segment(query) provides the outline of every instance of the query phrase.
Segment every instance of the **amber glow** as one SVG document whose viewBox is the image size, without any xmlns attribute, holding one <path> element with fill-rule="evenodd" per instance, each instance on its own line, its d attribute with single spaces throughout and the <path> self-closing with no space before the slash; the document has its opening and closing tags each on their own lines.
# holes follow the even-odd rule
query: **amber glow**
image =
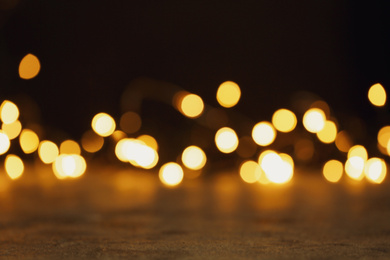
<svg viewBox="0 0 390 260">
<path fill-rule="evenodd" d="M 115 148 L 115 153 L 118 159 L 123 162 L 129 162 L 133 165 L 137 167 L 141 167 L 146 169 L 150 169 L 154 167 L 157 163 L 159 158 L 157 151 L 147 145 L 143 142 L 139 140 L 130 138 L 121 139 L 117 144 Z"/>
<path fill-rule="evenodd" d="M 262 172 L 260 165 L 257 162 L 249 160 L 244 162 L 243 162 L 240 167 L 240 176 L 244 182 L 250 183 L 254 183 L 260 179 Z"/>
<path fill-rule="evenodd" d="M 362 180 L 364 177 L 363 171 L 365 166 L 365 160 L 361 157 L 357 156 L 353 156 L 349 158 L 348 158 L 345 164 L 345 171 L 347 175 L 348 176 L 352 179 L 357 180 Z"/>
<path fill-rule="evenodd" d="M 12 140 L 18 137 L 21 132 L 22 128 L 21 122 L 18 120 L 17 120 L 10 124 L 7 124 L 3 123 L 2 125 L 2 129 L 5 134 L 7 135 L 10 140 Z"/>
<path fill-rule="evenodd" d="M 216 132 L 215 138 L 215 142 L 217 147 L 221 152 L 226 153 L 230 153 L 234 151 L 238 146 L 239 141 L 236 133 L 234 130 L 228 127 L 224 127 L 220 129 Z"/>
<path fill-rule="evenodd" d="M 365 162 L 368 158 L 368 154 L 367 151 L 365 147 L 361 145 L 356 145 L 352 147 L 351 147 L 348 152 L 348 158 L 350 158 L 356 156 L 361 157 Z"/>
<path fill-rule="evenodd" d="M 89 130 L 83 134 L 81 141 L 82 148 L 86 151 L 90 153 L 94 153 L 100 150 L 103 146 L 104 142 L 104 138 L 94 132 L 95 131 Z"/>
<path fill-rule="evenodd" d="M 352 143 L 351 138 L 350 138 L 348 133 L 344 130 L 338 133 L 336 137 L 335 144 L 339 151 L 344 152 L 348 152 L 352 145 Z"/>
<path fill-rule="evenodd" d="M 62 154 L 57 157 L 52 165 L 53 171 L 55 175 L 58 179 L 73 178 L 77 178 L 81 176 L 85 173 L 87 165 L 85 160 L 82 156 L 75 154 Z"/>
<path fill-rule="evenodd" d="M 297 119 L 295 115 L 292 111 L 285 109 L 279 109 L 273 114 L 272 121 L 273 126 L 279 131 L 282 132 L 288 132 L 292 131 L 296 127 L 297 121 Z"/>
<path fill-rule="evenodd" d="M 190 169 L 195 170 L 199 170 L 203 168 L 206 163 L 206 155 L 202 149 L 196 146 L 189 146 L 183 151 L 182 156 L 181 158 L 184 165 L 185 166 Z"/>
<path fill-rule="evenodd" d="M 316 133 L 317 136 L 320 141 L 324 143 L 331 143 L 335 141 L 337 136 L 337 129 L 336 124 L 332 121 L 326 120 L 323 129 Z"/>
<path fill-rule="evenodd" d="M 195 118 L 200 116 L 203 112 L 204 108 L 204 104 L 202 98 L 197 95 L 193 94 L 187 94 L 182 98 L 178 108 L 181 113 L 186 116 L 191 118 Z"/>
<path fill-rule="evenodd" d="M 0 155 L 4 154 L 5 153 L 9 150 L 10 146 L 10 140 L 8 136 L 1 130 L 0 131 Z"/>
<path fill-rule="evenodd" d="M 120 126 L 123 131 L 129 134 L 137 132 L 141 127 L 142 123 L 140 116 L 137 113 L 130 111 L 123 114 L 120 119 Z"/>
<path fill-rule="evenodd" d="M 137 138 L 137 139 L 143 142 L 148 146 L 152 148 L 157 151 L 158 151 L 158 144 L 155 138 L 149 135 L 148 135 L 144 134 L 146 135 L 142 135 L 138 137 Z"/>
<path fill-rule="evenodd" d="M 56 144 L 50 141 L 46 140 L 44 140 L 39 144 L 38 153 L 40 158 L 43 163 L 48 164 L 49 164 L 55 161 L 55 160 L 59 154 L 59 150 Z"/>
<path fill-rule="evenodd" d="M 239 86 L 234 82 L 230 81 L 226 81 L 221 84 L 218 89 L 216 97 L 219 104 L 224 107 L 229 108 L 235 106 L 238 102 L 241 96 L 241 91 Z"/>
<path fill-rule="evenodd" d="M 79 154 L 81 153 L 81 149 L 78 143 L 72 140 L 64 140 L 60 145 L 60 150 L 59 148 L 60 154 Z"/>
<path fill-rule="evenodd" d="M 324 128 L 326 119 L 325 113 L 320 109 L 318 108 L 312 108 L 305 112 L 305 113 L 303 117 L 303 124 L 306 130 L 312 133 L 316 133 L 320 131 Z"/>
<path fill-rule="evenodd" d="M 368 92 L 368 98 L 372 105 L 380 107 L 385 105 L 387 97 L 386 92 L 384 88 L 381 84 L 378 83 L 371 86 Z"/>
<path fill-rule="evenodd" d="M 39 145 L 39 138 L 37 134 L 33 131 L 29 129 L 24 129 L 21 133 L 19 137 L 19 142 L 22 149 L 24 153 L 28 154 L 32 153 L 36 151 Z"/>
<path fill-rule="evenodd" d="M 255 125 L 252 131 L 252 137 L 253 139 L 258 145 L 263 146 L 267 146 L 269 145 L 275 140 L 276 136 L 276 132 L 274 128 L 271 123 L 265 121 L 261 122 L 260 122 Z"/>
<path fill-rule="evenodd" d="M 10 154 L 6 156 L 4 164 L 6 172 L 11 179 L 15 179 L 19 178 L 22 174 L 24 170 L 24 166 L 23 162 L 18 156 L 11 154 Z"/>
<path fill-rule="evenodd" d="M 184 174 L 182 169 L 181 166 L 176 163 L 172 162 L 170 162 L 165 164 L 160 168 L 159 172 L 159 176 L 160 180 L 164 185 L 169 186 L 171 187 L 176 186 L 182 182 Z"/>
<path fill-rule="evenodd" d="M 385 163 L 383 159 L 377 158 L 370 158 L 366 163 L 364 170 L 365 175 L 367 180 L 373 183 L 377 184 L 382 183 L 386 176 L 387 172 L 387 168 Z"/>
<path fill-rule="evenodd" d="M 335 183 L 339 181 L 341 179 L 343 172 L 344 168 L 342 163 L 340 161 L 336 160 L 330 160 L 326 162 L 323 167 L 323 175 L 327 181 Z"/>
<path fill-rule="evenodd" d="M 108 114 L 104 113 L 100 113 L 96 115 L 93 118 L 91 125 L 93 130 L 99 135 L 103 137 L 106 137 L 110 135 L 115 131 L 116 125 L 114 119 Z"/>
<path fill-rule="evenodd" d="M 292 158 L 286 154 L 279 154 L 271 150 L 267 150 L 262 153 L 259 157 L 259 163 L 267 178 L 267 179 L 273 183 L 280 184 L 289 182 L 292 179 L 294 170 L 294 164 Z"/>
<path fill-rule="evenodd" d="M 11 124 L 18 120 L 19 114 L 19 109 L 13 102 L 6 100 L 1 104 L 0 111 L 1 111 L 0 114 L 1 119 L 4 124 Z"/>
<path fill-rule="evenodd" d="M 387 148 L 387 146 L 390 140 L 390 126 L 383 126 L 378 132 L 377 138 L 379 145 L 383 147 L 383 148 Z"/>
<path fill-rule="evenodd" d="M 39 60 L 35 55 L 31 54 L 27 54 L 21 61 L 19 65 L 19 74 L 20 78 L 28 80 L 29 79 L 31 79 L 37 76 L 40 70 L 41 66 Z"/>
</svg>

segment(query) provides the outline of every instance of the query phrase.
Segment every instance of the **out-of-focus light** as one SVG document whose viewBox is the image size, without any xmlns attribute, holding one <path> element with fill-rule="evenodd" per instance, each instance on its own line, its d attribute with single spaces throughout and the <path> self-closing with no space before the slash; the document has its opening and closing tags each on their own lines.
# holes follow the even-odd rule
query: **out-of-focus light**
<svg viewBox="0 0 390 260">
<path fill-rule="evenodd" d="M 387 97 L 386 92 L 384 88 L 381 84 L 378 83 L 371 86 L 368 92 L 368 98 L 371 103 L 375 106 L 376 106 L 380 107 L 385 105 Z"/>
<path fill-rule="evenodd" d="M 204 104 L 202 99 L 200 96 L 193 94 L 188 94 L 182 98 L 181 101 L 179 108 L 179 111 L 186 116 L 191 118 L 195 118 L 200 116 L 203 112 L 204 108 Z"/>
<path fill-rule="evenodd" d="M 259 162 L 261 167 L 265 173 L 267 177 L 267 179 L 274 183 L 279 184 L 286 183 L 290 181 L 293 177 L 294 167 L 292 163 L 291 164 L 292 159 L 285 156 L 281 156 L 275 152 L 271 151 L 267 151 L 265 155 L 260 155 Z"/>
<path fill-rule="evenodd" d="M 143 142 L 148 146 L 152 148 L 157 151 L 158 151 L 158 144 L 155 138 L 149 135 L 145 135 L 147 134 L 139 136 L 138 135 L 137 139 Z"/>
<path fill-rule="evenodd" d="M 28 154 L 32 153 L 36 151 L 39 145 L 39 138 L 37 134 L 33 131 L 29 129 L 23 129 L 19 137 L 19 142 L 22 149 L 24 153 Z"/>
<path fill-rule="evenodd" d="M 312 158 L 314 154 L 314 145 L 312 141 L 308 139 L 300 139 L 294 143 L 294 152 L 295 158 L 296 158 L 301 161 L 310 161 Z"/>
<path fill-rule="evenodd" d="M 120 126 L 121 128 L 124 132 L 129 134 L 137 132 L 141 127 L 142 123 L 140 116 L 137 113 L 130 111 L 123 114 L 120 119 Z"/>
<path fill-rule="evenodd" d="M 387 144 L 389 143 L 390 139 L 390 126 L 383 126 L 378 132 L 377 138 L 379 145 L 380 145 L 384 148 L 387 148 Z"/>
<path fill-rule="evenodd" d="M 181 183 L 184 175 L 182 167 L 176 163 L 172 162 L 170 162 L 165 164 L 160 168 L 159 173 L 159 177 L 161 182 L 167 186 L 173 187 Z"/>
<path fill-rule="evenodd" d="M 242 158 L 247 158 L 251 157 L 256 153 L 257 147 L 256 143 L 253 140 L 250 136 L 244 136 L 239 139 L 239 144 L 236 151 L 238 155 Z"/>
<path fill-rule="evenodd" d="M 367 151 L 365 147 L 361 145 L 356 145 L 352 147 L 351 147 L 348 152 L 348 158 L 350 158 L 356 156 L 361 157 L 365 162 L 368 158 L 368 154 Z"/>
<path fill-rule="evenodd" d="M 46 140 L 42 141 L 41 141 L 39 145 L 38 152 L 40 158 L 43 163 L 48 164 L 53 163 L 58 156 L 59 154 L 59 150 L 56 144 L 50 141 Z"/>
<path fill-rule="evenodd" d="M 24 170 L 24 166 L 23 162 L 18 156 L 11 154 L 10 154 L 6 156 L 5 161 L 4 163 L 6 172 L 11 179 L 15 179 L 19 178 L 22 174 Z"/>
<path fill-rule="evenodd" d="M 338 182 L 341 178 L 343 173 L 343 169 L 344 169 L 343 165 L 340 161 L 336 160 L 330 160 L 326 162 L 323 167 L 323 175 L 327 181 L 334 183 Z"/>
<path fill-rule="evenodd" d="M 97 134 L 93 131 L 92 130 L 88 130 L 88 131 L 84 133 L 81 140 L 81 144 L 84 150 L 90 153 L 94 153 L 100 150 L 103 146 L 104 142 L 104 138 Z"/>
<path fill-rule="evenodd" d="M 234 130 L 228 127 L 224 127 L 220 129 L 216 132 L 215 138 L 215 142 L 217 147 L 221 152 L 226 153 L 230 153 L 234 151 L 238 146 L 239 141 L 236 133 Z"/>
<path fill-rule="evenodd" d="M 190 169 L 195 170 L 199 170 L 203 168 L 206 163 L 206 155 L 202 149 L 196 146 L 189 146 L 183 151 L 182 156 L 181 158 L 184 165 L 185 166 Z"/>
<path fill-rule="evenodd" d="M 146 169 L 150 169 L 154 167 L 157 163 L 159 158 L 157 151 L 147 145 L 143 142 L 139 140 L 130 138 L 121 139 L 117 144 L 115 148 L 115 154 L 119 160 L 125 162 L 129 162 L 133 165 L 137 167 L 141 167 Z"/>
<path fill-rule="evenodd" d="M 367 161 L 364 170 L 365 175 L 368 181 L 372 182 L 377 184 L 382 183 L 386 176 L 387 172 L 387 168 L 385 163 L 383 159 L 373 157 L 368 160 Z"/>
<path fill-rule="evenodd" d="M 78 143 L 72 140 L 64 140 L 60 145 L 60 146 L 59 150 L 60 154 L 78 154 L 78 156 L 81 152 L 81 149 Z"/>
<path fill-rule="evenodd" d="M 105 113 L 99 113 L 93 117 L 92 123 L 91 125 L 93 130 L 99 135 L 103 137 L 106 137 L 110 135 L 115 131 L 116 125 L 114 120 L 109 114 Z"/>
<path fill-rule="evenodd" d="M 330 109 L 329 105 L 324 101 L 322 100 L 318 100 L 314 102 L 310 105 L 310 108 L 317 108 L 321 110 L 325 113 L 325 117 L 327 118 L 330 117 Z"/>
<path fill-rule="evenodd" d="M 306 130 L 312 133 L 316 133 L 320 131 L 324 128 L 326 119 L 325 113 L 320 109 L 318 108 L 312 108 L 308 110 L 304 113 L 303 120 L 303 124 Z"/>
<path fill-rule="evenodd" d="M 248 183 L 254 183 L 259 180 L 260 176 L 261 176 L 262 172 L 260 165 L 254 161 L 250 160 L 243 162 L 240 167 L 240 175 L 243 181 L 247 182 Z"/>
<path fill-rule="evenodd" d="M 253 139 L 258 145 L 263 146 L 267 146 L 269 145 L 275 140 L 276 136 L 276 132 L 274 128 L 271 123 L 264 121 L 256 124 L 253 128 L 252 133 L 252 137 Z"/>
<path fill-rule="evenodd" d="M 37 76 L 40 70 L 41 66 L 39 60 L 35 55 L 31 54 L 27 54 L 21 61 L 19 65 L 19 74 L 20 78 L 28 80 L 29 79 L 31 79 Z"/>
<path fill-rule="evenodd" d="M 1 130 L 0 131 L 0 155 L 4 154 L 5 153 L 9 150 L 10 146 L 10 140 L 8 136 Z"/>
<path fill-rule="evenodd" d="M 365 160 L 361 157 L 357 156 L 353 156 L 349 158 L 348 158 L 345 164 L 345 171 L 348 177 L 349 176 L 351 178 L 355 180 L 362 180 L 364 177 L 363 171 L 365 166 Z"/>
<path fill-rule="evenodd" d="M 234 82 L 230 81 L 226 81 L 221 84 L 218 89 L 216 97 L 219 104 L 224 107 L 229 108 L 235 106 L 238 102 L 241 96 L 241 91 L 239 85 Z"/>
<path fill-rule="evenodd" d="M 73 178 L 77 178 L 81 176 L 85 173 L 87 165 L 86 164 L 85 160 L 82 156 L 75 154 L 60 154 L 56 159 L 52 165 L 53 171 L 55 175 L 58 179 Z"/>
<path fill-rule="evenodd" d="M 120 140 L 116 145 L 115 149 L 115 153 L 118 159 L 123 162 L 128 162 L 128 157 L 126 154 L 127 148 L 126 146 L 134 139 L 127 138 Z"/>
<path fill-rule="evenodd" d="M 272 123 L 277 130 L 281 132 L 289 132 L 295 129 L 297 123 L 297 119 L 295 115 L 292 111 L 285 109 L 280 109 L 276 111 L 275 111 L 272 117 Z"/>
<path fill-rule="evenodd" d="M 1 111 L 0 116 L 3 123 L 7 124 L 11 124 L 18 120 L 19 114 L 19 109 L 13 102 L 6 100 L 1 104 L 0 111 Z"/>
<path fill-rule="evenodd" d="M 116 130 L 112 133 L 111 137 L 113 140 L 117 142 L 122 139 L 127 137 L 127 134 L 124 132 L 120 130 Z"/>
<path fill-rule="evenodd" d="M 323 129 L 316 133 L 317 136 L 320 141 L 324 143 L 331 143 L 335 141 L 337 136 L 337 129 L 336 124 L 332 121 L 327 120 L 324 125 Z"/>
<path fill-rule="evenodd" d="M 21 132 L 22 128 L 21 122 L 18 120 L 17 120 L 10 124 L 7 124 L 3 123 L 2 125 L 2 129 L 5 134 L 7 135 L 10 140 L 12 140 L 18 137 Z"/>
<path fill-rule="evenodd" d="M 342 152 L 348 152 L 352 145 L 352 142 L 350 137 L 348 133 L 344 130 L 338 133 L 336 137 L 335 144 L 338 150 Z"/>
</svg>

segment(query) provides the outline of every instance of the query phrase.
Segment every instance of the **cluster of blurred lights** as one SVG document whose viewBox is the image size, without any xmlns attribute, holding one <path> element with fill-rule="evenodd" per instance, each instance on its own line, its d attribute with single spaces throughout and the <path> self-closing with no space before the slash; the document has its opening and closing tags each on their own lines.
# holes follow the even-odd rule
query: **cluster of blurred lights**
<svg viewBox="0 0 390 260">
<path fill-rule="evenodd" d="M 115 142 L 115 154 L 118 160 L 146 170 L 154 168 L 159 164 L 158 143 L 154 136 L 146 135 L 132 136 L 142 128 L 142 118 L 134 111 L 126 111 L 120 118 L 118 124 L 112 116 L 103 112 L 96 114 L 91 121 L 91 129 L 85 132 L 79 142 L 72 140 L 65 140 L 58 146 L 55 142 L 48 140 L 41 140 L 37 132 L 29 128 L 24 128 L 19 120 L 19 109 L 12 101 L 4 100 L 0 108 L 0 118 L 2 123 L 0 133 L 0 155 L 6 154 L 4 162 L 5 171 L 11 179 L 18 179 L 24 172 L 24 161 L 17 154 L 8 153 L 14 139 L 18 138 L 21 151 L 26 155 L 36 153 L 43 164 L 51 164 L 54 175 L 59 179 L 77 178 L 83 175 L 87 168 L 87 163 L 82 153 L 92 154 L 101 150 L 107 137 Z M 243 181 L 248 183 L 281 184 L 290 182 L 293 177 L 295 164 L 292 156 L 269 148 L 279 135 L 283 136 L 295 130 L 298 124 L 297 115 L 292 111 L 282 107 L 273 113 L 271 120 L 254 123 L 250 135 L 239 136 L 236 130 L 227 124 L 227 114 L 220 109 L 206 107 L 202 98 L 195 94 L 180 90 L 171 97 L 172 105 L 184 116 L 192 119 L 203 118 L 211 127 L 216 129 L 214 137 L 215 146 L 223 154 L 237 153 L 244 160 L 239 167 L 239 173 Z M 386 176 L 387 167 L 384 159 L 375 157 L 369 158 L 367 150 L 363 145 L 354 145 L 346 130 L 339 131 L 337 120 L 330 115 L 330 109 L 324 101 L 316 100 L 302 114 L 302 126 L 307 132 L 316 136 L 319 141 L 325 144 L 334 144 L 341 154 L 347 153 L 344 163 L 333 158 L 323 165 L 322 172 L 325 179 L 330 182 L 339 182 L 344 173 L 351 179 L 359 181 L 365 179 L 373 183 L 382 183 Z M 199 176 L 207 161 L 206 152 L 200 146 L 190 145 L 183 149 L 181 154 L 176 161 L 162 163 L 159 170 L 159 178 L 164 185 L 171 187 L 180 184 L 187 173 L 197 173 L 192 176 Z M 235 82 L 226 81 L 219 86 L 216 93 L 216 100 L 223 109 L 229 109 L 238 104 L 241 96 L 241 89 Z M 21 61 L 19 67 L 20 79 L 29 80 L 37 76 L 40 70 L 40 62 L 34 54 L 28 54 Z M 308 161 L 312 158 L 315 148 L 312 140 L 303 136 L 293 143 L 295 160 Z M 368 99 L 372 105 L 380 107 L 386 104 L 386 91 L 380 84 L 375 84 L 368 90 Z M 379 130 L 377 138 L 379 151 L 388 156 L 390 155 L 390 126 L 384 126 Z M 256 156 L 256 151 L 260 149 L 256 160 L 250 159 Z"/>
</svg>

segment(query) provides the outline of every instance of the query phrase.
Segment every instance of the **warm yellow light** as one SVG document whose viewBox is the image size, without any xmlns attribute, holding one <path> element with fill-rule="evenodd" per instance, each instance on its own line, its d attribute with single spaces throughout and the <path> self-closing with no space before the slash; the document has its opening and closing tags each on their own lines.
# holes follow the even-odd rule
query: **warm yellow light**
<svg viewBox="0 0 390 260">
<path fill-rule="evenodd" d="M 330 160 L 326 162 L 323 167 L 323 175 L 327 181 L 335 183 L 339 181 L 341 178 L 343 173 L 343 169 L 344 169 L 343 165 L 340 161 L 336 160 Z"/>
<path fill-rule="evenodd" d="M 117 142 L 115 149 L 115 153 L 118 159 L 123 162 L 128 162 L 128 159 L 126 153 L 127 148 L 126 146 L 132 141 L 130 140 L 135 140 L 133 139 L 125 138 Z"/>
<path fill-rule="evenodd" d="M 316 133 L 317 136 L 320 141 L 324 143 L 331 143 L 335 141 L 337 136 L 337 129 L 336 124 L 332 121 L 326 120 L 323 129 Z"/>
<path fill-rule="evenodd" d="M 85 173 L 87 165 L 85 160 L 82 156 L 75 154 L 60 154 L 56 159 L 52 165 L 53 171 L 55 175 L 58 179 L 73 178 L 77 178 L 81 176 Z"/>
<path fill-rule="evenodd" d="M 95 115 L 92 121 L 91 125 L 93 130 L 99 135 L 103 137 L 106 137 L 110 135 L 115 131 L 116 125 L 114 120 L 109 114 L 105 113 L 100 113 L 96 115 Z"/>
<path fill-rule="evenodd" d="M 226 153 L 230 153 L 234 151 L 238 146 L 239 141 L 236 133 L 234 130 L 228 127 L 224 127 L 220 129 L 216 132 L 215 138 L 215 142 L 217 147 L 221 152 Z"/>
<path fill-rule="evenodd" d="M 277 130 L 281 132 L 288 132 L 292 131 L 296 127 L 297 121 L 297 119 L 295 115 L 292 111 L 285 109 L 280 109 L 274 112 L 272 119 L 272 123 Z"/>
<path fill-rule="evenodd" d="M 361 145 L 356 145 L 352 147 L 351 147 L 348 152 L 348 158 L 350 158 L 356 156 L 361 157 L 365 162 L 368 158 L 368 154 L 367 151 L 365 147 Z"/>
<path fill-rule="evenodd" d="M 10 154 L 6 156 L 5 161 L 4 163 L 6 172 L 11 179 L 15 179 L 19 178 L 22 174 L 24 170 L 24 166 L 23 162 L 18 156 L 11 154 Z"/>
<path fill-rule="evenodd" d="M 157 151 L 147 145 L 143 142 L 139 140 L 130 138 L 126 138 L 119 141 L 116 146 L 115 151 L 117 158 L 121 161 L 125 162 L 129 162 L 133 165 L 137 167 L 141 167 L 146 169 L 150 169 L 154 167 L 157 163 L 159 158 Z"/>
<path fill-rule="evenodd" d="M 241 91 L 239 86 L 234 82 L 230 81 L 226 81 L 221 84 L 218 89 L 216 97 L 219 104 L 224 107 L 229 108 L 235 106 L 238 102 L 241 96 Z"/>
<path fill-rule="evenodd" d="M 344 130 L 338 133 L 336 137 L 335 144 L 339 151 L 346 152 L 348 152 L 352 145 L 352 143 L 351 138 L 350 138 L 348 133 Z"/>
<path fill-rule="evenodd" d="M 363 172 L 365 165 L 365 160 L 361 157 L 357 156 L 353 156 L 349 158 L 348 158 L 345 164 L 345 171 L 347 175 L 348 176 L 353 179 L 358 180 L 362 180 L 364 176 Z"/>
<path fill-rule="evenodd" d="M 179 164 L 172 162 L 170 162 L 165 164 L 160 168 L 159 175 L 160 181 L 164 184 L 172 187 L 177 185 L 181 183 L 184 175 L 183 170 Z"/>
<path fill-rule="evenodd" d="M 273 183 L 280 184 L 289 182 L 293 176 L 294 168 L 291 157 L 285 155 L 281 156 L 275 152 L 267 150 L 264 154 L 260 155 L 259 159 L 260 165 L 262 169 L 265 173 L 267 177 L 267 179 Z"/>
<path fill-rule="evenodd" d="M 40 70 L 41 66 L 39 60 L 35 55 L 31 54 L 27 54 L 21 61 L 19 65 L 19 74 L 20 78 L 28 80 L 29 79 L 31 79 L 37 76 Z"/>
<path fill-rule="evenodd" d="M 9 150 L 10 146 L 10 140 L 8 136 L 1 130 L 0 131 L 0 155 L 4 154 L 5 153 Z"/>
<path fill-rule="evenodd" d="M 252 137 L 253 139 L 258 145 L 263 146 L 267 146 L 269 145 L 275 140 L 276 136 L 276 132 L 274 128 L 271 123 L 265 121 L 261 122 L 260 122 L 255 125 L 252 131 Z"/>
<path fill-rule="evenodd" d="M 181 158 L 184 165 L 185 166 L 190 169 L 194 170 L 198 170 L 203 168 L 206 163 L 206 155 L 202 149 L 196 146 L 189 146 L 183 151 L 182 156 Z"/>
<path fill-rule="evenodd" d="M 123 131 L 129 134 L 137 132 L 141 127 L 142 123 L 140 116 L 137 113 L 130 111 L 123 114 L 120 119 L 120 126 Z"/>
<path fill-rule="evenodd" d="M 389 143 L 390 139 L 390 126 L 383 126 L 378 132 L 377 138 L 379 145 L 380 145 L 384 148 L 387 148 L 387 144 Z"/>
<path fill-rule="evenodd" d="M 303 124 L 306 130 L 312 133 L 316 133 L 320 131 L 324 128 L 326 119 L 325 113 L 320 109 L 318 108 L 312 108 L 308 110 L 304 113 L 303 120 Z"/>
<path fill-rule="evenodd" d="M 155 138 L 149 135 L 148 135 L 144 134 L 146 135 L 142 135 L 138 137 L 137 138 L 137 139 L 143 142 L 148 146 L 152 148 L 157 151 L 158 151 L 158 144 Z"/>
<path fill-rule="evenodd" d="M 18 120 L 19 114 L 19 109 L 13 102 L 6 100 L 1 104 L 0 111 L 1 111 L 0 116 L 3 123 L 7 124 L 11 124 Z"/>
<path fill-rule="evenodd" d="M 181 103 L 179 109 L 179 111 L 183 114 L 188 117 L 193 118 L 199 117 L 202 113 L 204 109 L 204 104 L 202 99 L 200 96 L 193 94 L 188 94 L 181 99 Z"/>
<path fill-rule="evenodd" d="M 7 135 L 10 140 L 12 140 L 19 136 L 20 132 L 21 134 L 22 127 L 21 122 L 18 120 L 17 120 L 10 124 L 7 124 L 3 123 L 2 125 L 2 129 L 5 134 Z"/>
<path fill-rule="evenodd" d="M 262 172 L 260 165 L 254 161 L 249 160 L 244 162 L 243 162 L 240 167 L 240 175 L 243 181 L 247 182 L 248 183 L 254 183 L 260 179 Z"/>
<path fill-rule="evenodd" d="M 90 153 L 94 153 L 100 150 L 103 146 L 104 142 L 104 138 L 94 132 L 95 131 L 89 130 L 83 134 L 81 141 L 81 144 L 84 150 Z"/>
<path fill-rule="evenodd" d="M 364 170 L 365 175 L 368 181 L 372 182 L 377 184 L 382 183 L 386 176 L 387 172 L 387 168 L 385 163 L 383 159 L 377 158 L 373 157 L 375 158 L 370 158 L 366 163 Z"/>
<path fill-rule="evenodd" d="M 40 158 L 43 163 L 48 164 L 53 163 L 59 154 L 59 150 L 56 144 L 50 141 L 46 140 L 42 141 L 41 142 L 38 149 L 38 153 Z"/>
<path fill-rule="evenodd" d="M 127 134 L 124 132 L 120 130 L 116 130 L 112 133 L 111 137 L 113 140 L 117 142 L 122 139 L 127 137 Z"/>
<path fill-rule="evenodd" d="M 59 150 L 60 154 L 79 154 L 81 153 L 81 149 L 78 143 L 73 140 L 65 140 L 60 144 L 60 148 Z"/>
<path fill-rule="evenodd" d="M 387 97 L 386 92 L 384 88 L 381 84 L 378 83 L 371 86 L 368 92 L 368 98 L 371 103 L 375 106 L 379 106 L 380 107 L 385 105 Z"/>
<path fill-rule="evenodd" d="M 19 142 L 22 149 L 24 153 L 28 154 L 32 153 L 36 151 L 39 145 L 39 138 L 37 134 L 33 131 L 29 129 L 24 129 L 21 133 L 19 137 Z"/>
</svg>

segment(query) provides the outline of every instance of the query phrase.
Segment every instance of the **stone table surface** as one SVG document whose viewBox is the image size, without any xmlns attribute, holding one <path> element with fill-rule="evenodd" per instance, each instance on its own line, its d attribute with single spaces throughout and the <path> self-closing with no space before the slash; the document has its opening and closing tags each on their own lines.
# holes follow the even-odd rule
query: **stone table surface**
<svg viewBox="0 0 390 260">
<path fill-rule="evenodd" d="M 389 180 L 380 185 L 350 181 L 345 178 L 337 184 L 328 183 L 318 171 L 301 172 L 297 171 L 292 182 L 285 185 L 274 185 L 248 184 L 242 182 L 237 173 L 220 173 L 195 179 L 185 179 L 181 185 L 175 188 L 166 188 L 159 182 L 157 173 L 107 167 L 94 167 L 79 179 L 61 181 L 54 178 L 49 168 L 37 166 L 26 170 L 22 178 L 12 181 L 0 171 L 0 259 L 390 259 L 390 185 Z"/>
</svg>

